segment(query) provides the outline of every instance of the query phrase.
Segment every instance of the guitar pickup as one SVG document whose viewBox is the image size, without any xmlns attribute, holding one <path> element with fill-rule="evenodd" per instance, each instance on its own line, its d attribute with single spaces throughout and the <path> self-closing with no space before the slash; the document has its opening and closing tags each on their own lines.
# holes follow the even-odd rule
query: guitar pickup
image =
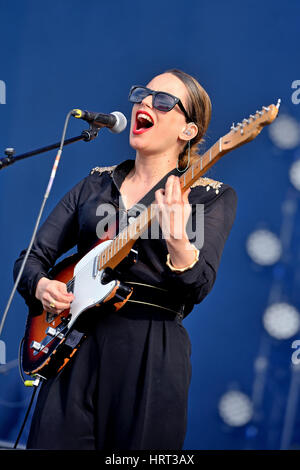
<svg viewBox="0 0 300 470">
<path fill-rule="evenodd" d="M 42 352 L 46 354 L 47 354 L 49 350 L 48 347 L 44 347 L 42 344 L 42 343 L 36 341 L 32 341 L 30 346 L 36 353 L 38 352 Z"/>
<path fill-rule="evenodd" d="M 61 339 L 65 336 L 62 333 L 61 334 L 57 328 L 49 327 L 46 330 L 46 334 L 53 337 L 57 337 L 57 338 Z"/>
<path fill-rule="evenodd" d="M 42 347 L 41 343 L 36 341 L 32 341 L 31 345 L 29 346 L 36 351 L 40 351 Z"/>
</svg>

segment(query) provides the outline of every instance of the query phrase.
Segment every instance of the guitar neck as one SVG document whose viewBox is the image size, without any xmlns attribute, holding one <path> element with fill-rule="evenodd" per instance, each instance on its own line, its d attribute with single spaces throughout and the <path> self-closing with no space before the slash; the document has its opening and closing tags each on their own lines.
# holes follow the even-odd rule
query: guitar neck
<svg viewBox="0 0 300 470">
<path fill-rule="evenodd" d="M 143 210 L 135 220 L 124 228 L 112 241 L 108 247 L 99 255 L 98 264 L 98 269 L 100 270 L 108 266 L 112 268 L 116 267 L 127 255 L 135 242 L 145 231 L 148 228 L 155 216 L 155 203 L 151 203 L 147 208 Z M 223 156 L 228 150 L 222 149 L 222 138 L 220 138 L 214 145 L 193 164 L 179 178 L 182 192 L 184 192 L 201 176 Z"/>
<path fill-rule="evenodd" d="M 180 181 L 181 191 L 184 192 L 225 154 L 234 149 L 254 139 L 261 131 L 264 126 L 270 124 L 277 116 L 280 103 L 279 99 L 276 106 L 271 104 L 269 107 L 263 107 L 261 111 L 256 111 L 256 115 L 251 115 L 236 126 L 233 124 L 229 133 L 222 137 L 207 151 L 180 176 Z M 133 222 L 128 225 L 112 240 L 110 244 L 99 256 L 97 265 L 99 270 L 109 267 L 114 268 L 126 257 L 135 242 L 146 230 L 156 215 L 155 203 L 153 203 L 140 213 Z"/>
</svg>

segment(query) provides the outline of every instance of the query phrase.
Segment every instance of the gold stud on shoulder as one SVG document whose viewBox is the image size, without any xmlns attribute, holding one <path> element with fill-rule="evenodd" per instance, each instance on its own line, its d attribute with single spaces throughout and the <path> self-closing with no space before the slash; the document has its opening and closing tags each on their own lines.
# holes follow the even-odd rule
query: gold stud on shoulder
<svg viewBox="0 0 300 470">
<path fill-rule="evenodd" d="M 106 171 L 111 173 L 115 168 L 118 165 L 112 165 L 114 166 L 100 167 L 95 167 L 90 171 L 90 175 L 95 174 L 93 173 L 98 172 L 100 174 Z"/>
<path fill-rule="evenodd" d="M 220 193 L 219 192 L 219 190 L 223 183 L 206 177 L 201 177 L 195 181 L 190 187 L 193 188 L 199 186 L 201 186 L 206 187 L 206 191 L 209 191 L 211 188 L 215 189 L 216 194 Z"/>
</svg>

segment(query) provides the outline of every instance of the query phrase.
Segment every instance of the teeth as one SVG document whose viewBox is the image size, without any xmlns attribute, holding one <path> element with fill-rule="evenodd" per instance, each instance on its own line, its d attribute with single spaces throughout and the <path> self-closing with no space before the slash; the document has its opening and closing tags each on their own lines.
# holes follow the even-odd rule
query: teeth
<svg viewBox="0 0 300 470">
<path fill-rule="evenodd" d="M 137 118 L 138 120 L 145 119 L 149 121 L 149 122 L 153 124 L 153 120 L 147 115 L 143 113 L 139 113 Z"/>
</svg>

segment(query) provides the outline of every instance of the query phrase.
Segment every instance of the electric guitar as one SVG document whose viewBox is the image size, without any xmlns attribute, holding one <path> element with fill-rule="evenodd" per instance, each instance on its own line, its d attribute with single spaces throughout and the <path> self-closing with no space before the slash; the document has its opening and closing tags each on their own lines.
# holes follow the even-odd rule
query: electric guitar
<svg viewBox="0 0 300 470">
<path fill-rule="evenodd" d="M 48 378 L 58 373 L 76 352 L 87 335 L 78 326 L 83 313 L 94 308 L 109 305 L 116 311 L 120 309 L 125 304 L 132 294 L 132 288 L 119 281 L 113 274 L 116 267 L 126 258 L 135 263 L 137 253 L 133 246 L 135 242 L 149 226 L 156 215 L 153 202 L 138 217 L 115 236 L 111 236 L 116 227 L 111 226 L 106 233 L 89 252 L 79 259 L 78 254 L 70 256 L 59 263 L 49 273 L 51 278 L 66 283 L 67 291 L 73 293 L 75 297 L 69 308 L 57 315 L 43 310 L 42 313 L 29 310 L 23 342 L 21 357 L 23 371 L 28 375 Z M 226 153 L 254 139 L 266 125 L 270 124 L 277 117 L 280 101 L 275 105 L 271 105 L 262 109 L 236 125 L 232 125 L 230 131 L 216 142 L 212 147 L 184 172 L 180 179 L 181 190 L 184 192 Z"/>
</svg>

